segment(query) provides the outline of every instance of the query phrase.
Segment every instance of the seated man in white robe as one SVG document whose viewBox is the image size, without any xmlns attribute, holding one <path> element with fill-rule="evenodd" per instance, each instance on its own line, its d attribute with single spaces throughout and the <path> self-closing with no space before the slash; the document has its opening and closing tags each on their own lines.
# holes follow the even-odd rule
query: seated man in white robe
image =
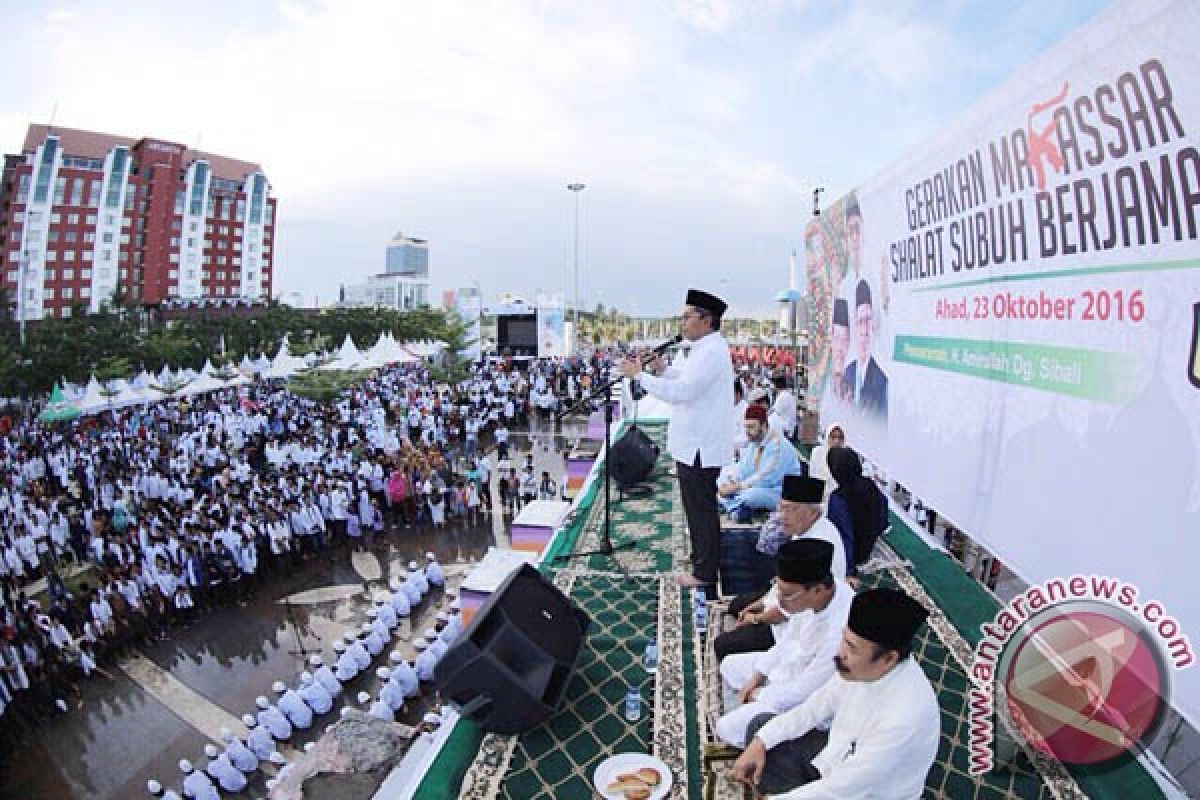
<svg viewBox="0 0 1200 800">
<path fill-rule="evenodd" d="M 780 716 L 763 715 L 749 724 L 749 744 L 734 765 L 734 777 L 777 800 L 801 800 L 819 798 L 870 798 L 874 800 L 918 800 L 923 796 L 926 776 L 937 754 L 940 731 L 940 713 L 934 690 L 911 652 L 913 638 L 928 612 L 901 590 L 882 588 L 856 594 L 835 663 L 837 672 L 801 705 Z M 831 724 L 827 733 L 819 729 L 825 723 Z"/>
<path fill-rule="evenodd" d="M 745 746 L 747 725 L 763 713 L 780 714 L 802 703 L 834 673 L 834 657 L 839 646 L 849 613 L 853 592 L 844 581 L 833 578 L 831 571 L 833 548 L 827 541 L 803 538 L 785 543 L 779 551 L 777 589 L 780 606 L 791 615 L 780 640 L 767 651 L 741 653 L 728 656 L 719 667 L 727 689 L 737 693 L 740 704 L 717 720 L 716 733 L 721 740 L 740 748 Z"/>
</svg>

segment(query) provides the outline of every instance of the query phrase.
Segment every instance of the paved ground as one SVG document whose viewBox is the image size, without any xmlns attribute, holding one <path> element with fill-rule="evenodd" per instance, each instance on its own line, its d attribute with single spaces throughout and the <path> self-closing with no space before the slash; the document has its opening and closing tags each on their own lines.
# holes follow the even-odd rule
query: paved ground
<svg viewBox="0 0 1200 800">
<path fill-rule="evenodd" d="M 334 637 L 363 621 L 373 593 L 382 591 L 395 570 L 433 550 L 446 568 L 449 582 L 454 586 L 491 545 L 507 543 L 507 519 L 486 517 L 475 529 L 453 523 L 443 530 L 399 529 L 382 538 L 372 556 L 351 558 L 347 551 L 305 565 L 299 572 L 262 587 L 249 606 L 218 609 L 111 668 L 113 680 L 98 678 L 82 682 L 83 705 L 48 722 L 0 767 L 0 800 L 132 800 L 145 796 L 145 782 L 152 777 L 179 789 L 177 761 L 184 757 L 203 765 L 203 748 L 223 726 L 239 728 L 238 717 L 253 710 L 255 696 L 268 694 L 273 680 L 293 683 L 304 667 L 303 658 L 290 652 L 298 647 L 315 648 L 330 662 Z M 569 427 L 571 442 L 544 426 L 511 436 L 514 458 L 532 450 L 538 472 L 545 468 L 559 481 L 563 470 L 563 453 L 583 427 L 578 424 Z M 411 631 L 424 630 L 443 601 L 440 591 L 427 598 L 413 620 L 401 626 L 391 646 L 407 651 Z M 428 689 L 398 720 L 415 725 L 433 700 Z M 296 734 L 289 744 L 296 748 L 317 737 L 324 726 L 335 720 L 336 711 L 323 717 L 308 731 Z M 373 673 L 352 682 L 350 690 L 376 692 L 378 682 Z M 240 797 L 264 797 L 263 779 L 260 775 Z"/>
</svg>

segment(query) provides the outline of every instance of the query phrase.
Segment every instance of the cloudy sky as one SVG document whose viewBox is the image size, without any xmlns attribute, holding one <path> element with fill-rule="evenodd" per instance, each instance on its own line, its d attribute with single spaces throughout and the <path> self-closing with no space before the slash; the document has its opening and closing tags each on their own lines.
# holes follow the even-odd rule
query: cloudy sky
<svg viewBox="0 0 1200 800">
<path fill-rule="evenodd" d="M 384 244 L 396 230 L 430 239 L 434 290 L 480 282 L 489 300 L 499 291 L 559 291 L 570 285 L 574 204 L 566 183 L 581 180 L 580 284 L 585 307 L 600 302 L 643 314 L 675 311 L 687 284 L 728 294 L 736 313 L 770 313 L 772 294 L 786 283 L 788 253 L 797 246 L 816 185 L 832 200 L 953 121 L 1023 64 L 1100 11 L 1104 1 L 975 3 L 965 0 L 728 0 L 552 1 L 238 0 L 49 3 L 0 0 L 6 34 L 0 67 L 8 77 L 0 103 L 0 147 L 15 153 L 33 120 L 134 136 L 154 136 L 262 163 L 280 203 L 276 289 L 333 300 L 338 286 L 382 270 Z"/>
</svg>

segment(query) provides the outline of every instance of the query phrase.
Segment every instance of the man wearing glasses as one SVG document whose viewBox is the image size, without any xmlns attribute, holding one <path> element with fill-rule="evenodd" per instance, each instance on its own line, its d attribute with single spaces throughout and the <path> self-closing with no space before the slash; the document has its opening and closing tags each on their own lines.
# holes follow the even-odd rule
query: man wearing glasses
<svg viewBox="0 0 1200 800">
<path fill-rule="evenodd" d="M 682 315 L 682 335 L 691 344 L 689 357 L 680 365 L 666 368 L 660 356 L 643 365 L 640 358 L 627 358 L 620 364 L 620 372 L 630 381 L 637 380 L 646 392 L 672 405 L 667 446 L 674 458 L 691 541 L 692 573 L 678 576 L 677 581 L 685 587 L 704 587 L 709 596 L 715 596 L 719 565 L 719 544 L 720 526 L 717 499 L 717 479 L 721 468 L 732 461 L 734 452 L 733 433 L 729 421 L 733 414 L 733 397 L 730 391 L 734 376 L 728 345 L 720 333 L 721 318 L 727 306 L 722 300 L 706 292 L 690 288 Z"/>
</svg>

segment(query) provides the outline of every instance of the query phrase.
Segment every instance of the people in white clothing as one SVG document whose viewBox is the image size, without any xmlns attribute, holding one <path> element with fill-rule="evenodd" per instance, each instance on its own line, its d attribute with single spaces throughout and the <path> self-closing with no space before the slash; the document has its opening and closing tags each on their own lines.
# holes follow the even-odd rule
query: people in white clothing
<svg viewBox="0 0 1200 800">
<path fill-rule="evenodd" d="M 918 663 L 910 655 L 914 636 L 926 618 L 927 610 L 899 589 L 881 588 L 862 592 L 854 598 L 835 662 L 836 672 L 802 704 L 780 716 L 763 715 L 749 724 L 750 743 L 734 765 L 734 777 L 779 800 L 802 800 L 816 798 L 869 798 L 881 800 L 917 800 L 923 796 L 926 776 L 937 754 L 940 732 L 940 713 L 935 693 Z M 820 729 L 828 723 L 828 733 Z"/>
<path fill-rule="evenodd" d="M 325 664 L 320 655 L 315 654 L 309 657 L 309 662 L 315 682 L 319 684 L 333 697 L 339 696 L 342 691 L 342 685 L 329 666 Z"/>
<path fill-rule="evenodd" d="M 429 682 L 433 680 L 434 676 L 434 672 L 438 660 L 430 650 L 428 642 L 423 638 L 418 638 L 414 643 L 414 647 L 417 652 L 417 656 L 414 665 L 419 681 L 424 682 Z"/>
<path fill-rule="evenodd" d="M 826 541 L 801 538 L 784 544 L 779 551 L 777 562 L 778 576 L 776 584 L 780 606 L 790 616 L 779 641 L 767 651 L 741 653 L 728 656 L 720 665 L 720 672 L 728 692 L 737 696 L 740 705 L 727 711 L 715 724 L 718 738 L 736 747 L 744 748 L 746 729 L 751 720 L 764 713 L 783 713 L 803 702 L 833 674 L 835 656 L 848 615 L 853 592 L 845 582 L 833 578 L 831 571 L 833 547 Z"/>
<path fill-rule="evenodd" d="M 416 696 L 419 692 L 419 679 L 412 662 L 405 659 L 402 653 L 393 650 L 389 657 L 391 668 L 390 682 L 396 683 L 402 690 L 405 698 Z"/>
<path fill-rule="evenodd" d="M 300 686 L 297 692 L 306 705 L 317 715 L 328 713 L 333 707 L 333 696 L 322 684 L 316 681 L 311 673 L 304 671 L 300 677 Z"/>
<path fill-rule="evenodd" d="M 248 731 L 246 742 L 247 746 L 260 761 L 278 764 L 284 763 L 284 759 L 278 752 L 275 740 L 268 728 L 260 724 L 254 715 L 246 714 L 241 718 Z"/>
<path fill-rule="evenodd" d="M 182 786 L 183 795 L 191 800 L 219 800 L 220 796 L 210 777 L 203 772 L 196 771 L 190 761 L 183 759 L 179 762 L 179 769 L 185 775 Z"/>
<path fill-rule="evenodd" d="M 438 587 L 443 586 L 445 581 L 444 572 L 441 566 L 438 562 L 435 554 L 427 551 L 426 556 L 427 564 L 425 568 L 425 577 L 430 585 Z"/>
<path fill-rule="evenodd" d="M 247 784 L 247 780 L 244 774 L 233 766 L 226 755 L 220 751 L 215 745 L 210 743 L 205 745 L 204 752 L 209 761 L 205 771 L 214 780 L 219 784 L 222 791 L 229 792 L 240 792 Z"/>
<path fill-rule="evenodd" d="M 259 724 L 267 729 L 276 741 L 286 741 L 291 737 L 293 730 L 291 723 L 282 711 L 271 704 L 265 696 L 259 696 L 256 700 L 256 704 L 259 709 L 257 716 Z"/>
<path fill-rule="evenodd" d="M 257 769 L 259 760 L 256 754 L 228 728 L 222 728 L 219 733 L 225 745 L 225 752 L 233 766 L 243 773 L 250 773 Z"/>
<path fill-rule="evenodd" d="M 311 727 L 313 720 L 313 711 L 304 700 L 301 695 L 281 681 L 276 681 L 272 688 L 275 693 L 279 695 L 277 702 L 279 710 L 283 712 L 294 727 L 302 730 Z"/>
</svg>

